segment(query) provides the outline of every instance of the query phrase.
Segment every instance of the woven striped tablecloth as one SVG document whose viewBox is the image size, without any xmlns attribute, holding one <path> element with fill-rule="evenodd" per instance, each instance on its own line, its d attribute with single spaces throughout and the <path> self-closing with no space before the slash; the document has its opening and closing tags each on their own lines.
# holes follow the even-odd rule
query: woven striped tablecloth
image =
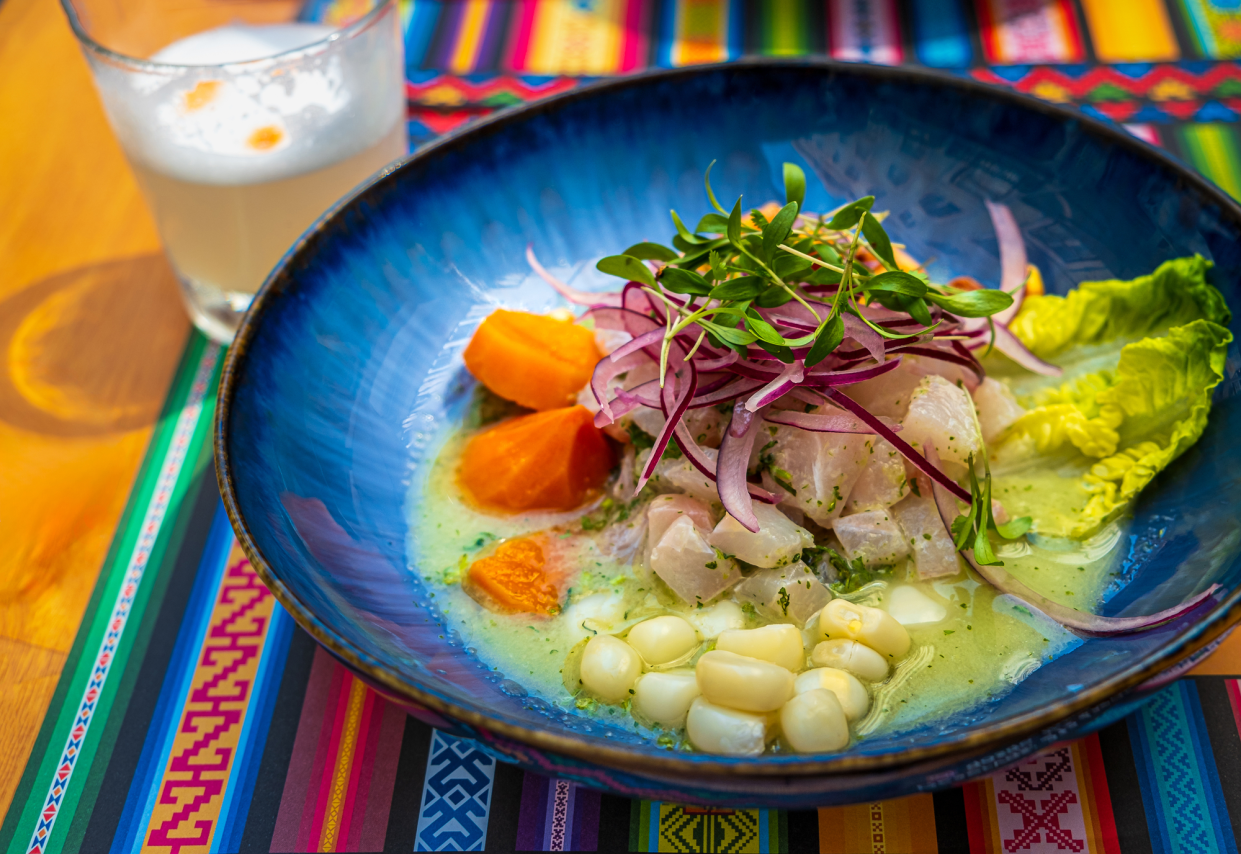
<svg viewBox="0 0 1241 854">
<path fill-rule="evenodd" d="M 356 680 L 299 629 L 263 586 L 234 542 L 210 470 L 210 423 L 223 351 L 195 334 L 188 345 L 44 723 L 0 833 L 0 850 L 10 852 L 241 852 L 486 850 L 491 851 L 880 852 L 1236 854 L 1241 816 L 1241 660 L 1212 660 L 1211 673 L 1174 682 L 1127 720 L 953 791 L 821 811 L 711 810 L 617 798 L 499 764 L 473 747 L 405 716 Z M 404 3 L 411 139 L 417 144 L 496 109 L 571 88 L 592 77 L 756 55 L 826 54 L 844 60 L 932 65 L 1073 106 L 1171 150 L 1236 196 L 1241 196 L 1238 129 L 1241 95 L 1241 5 L 1237 0 L 565 0 L 415 0 Z M 355 15 L 351 0 L 312 3 L 305 16 L 331 22 Z"/>
</svg>

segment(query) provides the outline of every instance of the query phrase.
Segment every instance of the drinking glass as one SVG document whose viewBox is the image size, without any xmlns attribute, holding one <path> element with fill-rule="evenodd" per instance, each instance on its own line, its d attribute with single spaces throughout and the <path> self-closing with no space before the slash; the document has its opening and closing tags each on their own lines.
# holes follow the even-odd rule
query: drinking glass
<svg viewBox="0 0 1241 854">
<path fill-rule="evenodd" d="M 148 201 L 193 322 L 215 340 L 229 341 L 260 284 L 293 242 L 330 204 L 378 169 L 407 152 L 402 40 L 396 0 L 348 0 L 343 18 L 318 24 L 296 21 L 301 4 L 287 0 L 61 0 L 88 62 L 105 110 Z"/>
</svg>

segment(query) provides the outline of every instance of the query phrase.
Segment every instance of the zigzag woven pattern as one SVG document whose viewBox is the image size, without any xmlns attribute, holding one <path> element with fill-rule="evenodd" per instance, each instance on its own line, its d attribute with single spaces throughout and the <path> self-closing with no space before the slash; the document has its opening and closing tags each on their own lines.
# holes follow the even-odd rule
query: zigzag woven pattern
<svg viewBox="0 0 1241 854">
<path fill-rule="evenodd" d="M 211 625 L 203 647 L 152 818 L 146 842 L 149 847 L 166 847 L 171 854 L 180 854 L 183 846 L 201 846 L 210 843 L 219 814 L 220 800 L 229 778 L 230 771 L 275 599 L 251 567 L 250 562 L 244 558 L 227 568 L 216 599 Z"/>
</svg>

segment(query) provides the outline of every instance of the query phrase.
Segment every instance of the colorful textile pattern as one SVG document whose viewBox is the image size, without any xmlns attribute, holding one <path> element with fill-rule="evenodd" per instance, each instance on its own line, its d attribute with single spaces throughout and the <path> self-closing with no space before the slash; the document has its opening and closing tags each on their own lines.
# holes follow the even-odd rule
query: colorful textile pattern
<svg viewBox="0 0 1241 854">
<path fill-rule="evenodd" d="M 598 842 L 600 794 L 567 780 L 528 773 L 524 774 L 517 839 L 517 851 L 564 851 L 595 850 Z"/>
<path fill-rule="evenodd" d="M 481 751 L 472 741 L 453 737 L 436 730 L 432 734 L 416 840 L 417 851 L 483 851 L 485 847 L 496 761 Z"/>
<path fill-rule="evenodd" d="M 697 807 L 650 801 L 634 801 L 630 829 L 630 850 L 636 852 L 675 852 L 681 854 L 692 852 L 718 852 L 722 854 L 766 854 L 786 851 L 787 828 L 783 827 L 786 815 L 783 811 L 763 809 L 726 809 Z"/>
<path fill-rule="evenodd" d="M 936 854 L 939 850 L 933 797 L 925 794 L 899 799 L 834 808 L 826 808 L 818 810 L 818 823 L 820 850 L 823 854 L 854 854 L 858 852 L 907 852 L 911 854 Z"/>
<path fill-rule="evenodd" d="M 404 733 L 404 715 L 337 664 L 325 650 L 317 649 L 306 687 L 292 753 L 289 760 L 270 850 L 282 852 L 330 851 L 349 852 L 380 850 L 383 846 L 400 748 Z"/>
<path fill-rule="evenodd" d="M 965 786 L 964 793 L 971 850 L 1000 853 L 1027 850 L 1072 851 L 1093 854 L 1120 854 L 1119 843 L 1097 735 L 1038 754 L 1011 768 Z"/>
<path fill-rule="evenodd" d="M 127 805 L 130 833 L 114 842 L 113 852 L 177 852 L 185 850 L 226 850 L 235 846 L 250 798 L 254 774 L 265 743 L 272 686 L 280 677 L 292 623 L 234 543 L 226 517 L 221 511 L 216 515 L 192 596 L 197 619 L 184 621 L 174 657 L 182 666 L 170 670 L 165 679 L 163 700 L 144 746 L 143 772 L 134 776 Z"/>
<path fill-rule="evenodd" d="M 1209 747 L 1209 739 L 1198 693 L 1193 681 L 1181 681 L 1170 686 L 1128 720 L 1130 735 L 1135 744 L 1143 802 L 1147 815 L 1153 850 L 1162 854 L 1178 854 L 1202 851 L 1217 851 L 1236 854 L 1237 847 L 1214 757 Z"/>
</svg>

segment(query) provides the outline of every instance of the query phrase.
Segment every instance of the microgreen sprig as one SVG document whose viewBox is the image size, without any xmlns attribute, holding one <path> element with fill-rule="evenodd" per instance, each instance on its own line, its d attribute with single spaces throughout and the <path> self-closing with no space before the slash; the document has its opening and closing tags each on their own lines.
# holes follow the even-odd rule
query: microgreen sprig
<svg viewBox="0 0 1241 854">
<path fill-rule="evenodd" d="M 993 512 L 992 495 L 992 478 L 985 452 L 983 458 L 985 475 L 981 484 L 978 479 L 972 454 L 969 459 L 969 471 L 972 499 L 969 511 L 954 520 L 951 527 L 955 548 L 959 551 L 968 547 L 971 540 L 975 560 L 982 566 L 1002 566 L 1004 562 L 997 558 L 992 548 L 988 532 L 993 531 L 1006 540 L 1016 539 L 1024 535 L 1031 527 L 1032 519 L 1028 516 L 1013 519 L 1001 525 L 996 523 Z"/>
<path fill-rule="evenodd" d="M 636 283 L 666 311 L 666 329 L 660 357 L 660 382 L 663 386 L 671 341 L 688 328 L 697 326 L 696 341 L 687 358 L 705 343 L 716 349 L 732 348 L 744 357 L 752 345 L 762 348 L 787 365 L 800 355 L 808 369 L 828 358 L 845 340 L 843 313 L 852 314 L 885 339 L 906 339 L 926 335 L 938 326 L 930 307 L 961 317 L 986 317 L 1011 305 L 1012 295 L 996 290 L 961 290 L 932 284 L 923 272 L 900 270 L 894 246 L 883 225 L 885 214 L 872 212 L 874 197 L 868 196 L 841 206 L 828 217 L 803 212 L 807 176 L 797 164 L 783 163 L 785 204 L 769 217 L 757 209 L 744 217 L 740 196 L 729 211 L 720 204 L 709 179 L 714 160 L 703 177 L 706 194 L 714 212 L 703 215 L 692 232 L 675 209 L 670 214 L 675 230 L 670 246 L 644 241 L 598 262 L 598 270 Z M 794 300 L 813 318 L 814 331 L 788 338 L 759 311 L 775 309 Z M 908 315 L 923 328 L 902 334 L 872 321 L 862 309 L 871 302 Z M 836 288 L 828 308 L 807 289 Z M 858 257 L 863 248 L 876 262 L 873 271 Z M 668 297 L 668 292 L 689 297 L 683 304 Z M 646 264 L 659 261 L 657 274 Z M 793 351 L 809 347 L 803 355 Z"/>
</svg>

